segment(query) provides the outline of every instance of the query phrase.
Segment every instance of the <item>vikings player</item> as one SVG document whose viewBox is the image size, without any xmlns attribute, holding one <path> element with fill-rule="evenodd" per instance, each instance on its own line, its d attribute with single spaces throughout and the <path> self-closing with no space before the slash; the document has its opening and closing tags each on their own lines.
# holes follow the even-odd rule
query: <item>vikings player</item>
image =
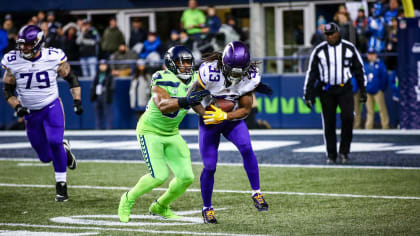
<svg viewBox="0 0 420 236">
<path fill-rule="evenodd" d="M 253 193 L 252 198 L 256 208 L 260 211 L 268 209 L 268 205 L 260 192 L 259 173 L 257 160 L 252 148 L 248 129 L 243 119 L 247 117 L 252 107 L 253 98 L 252 93 L 257 87 L 263 91 L 269 89 L 265 85 L 260 83 L 261 76 L 255 64 L 250 64 L 250 56 L 247 46 L 240 42 L 235 41 L 228 44 L 224 49 L 223 54 L 216 52 L 205 58 L 203 63 L 200 67 L 198 73 L 198 89 L 205 89 L 210 91 L 211 95 L 205 98 L 199 106 L 194 106 L 193 109 L 200 114 L 205 114 L 200 118 L 199 127 L 199 144 L 201 157 L 204 165 L 200 178 L 203 203 L 202 215 L 205 223 L 217 223 L 211 201 L 218 154 L 218 149 L 221 134 L 238 148 L 243 158 L 244 167 L 247 173 L 248 177 Z M 204 107 L 208 107 L 216 98 L 223 98 L 236 103 L 232 112 L 225 112 L 215 106 L 211 106 L 214 111 L 204 111 Z"/>
<path fill-rule="evenodd" d="M 39 159 L 43 162 L 48 162 L 52 161 L 55 173 L 56 185 L 56 202 L 68 201 L 66 178 L 66 165 L 70 169 L 76 169 L 76 160 L 70 149 L 68 141 L 63 139 L 64 131 L 64 114 L 61 101 L 59 97 L 57 83 L 57 77 L 61 76 L 69 83 L 72 96 L 74 100 L 74 110 L 76 114 L 80 115 L 83 111 L 81 104 L 81 91 L 79 82 L 76 75 L 71 70 L 66 55 L 61 49 L 53 48 L 43 48 L 44 36 L 42 31 L 38 26 L 32 25 L 26 25 L 19 32 L 17 42 L 17 49 L 9 52 L 2 59 L 1 64 L 6 71 L 4 75 L 4 89 L 3 93 L 5 98 L 9 104 L 16 112 L 19 117 L 24 117 L 25 121 L 27 136 Z M 13 94 L 16 88 L 17 97 Z"/>
</svg>

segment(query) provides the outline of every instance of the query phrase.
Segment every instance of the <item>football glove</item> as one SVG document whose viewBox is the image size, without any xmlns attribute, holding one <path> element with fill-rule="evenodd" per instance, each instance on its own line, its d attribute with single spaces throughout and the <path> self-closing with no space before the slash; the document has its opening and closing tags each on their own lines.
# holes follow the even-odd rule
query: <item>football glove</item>
<svg viewBox="0 0 420 236">
<path fill-rule="evenodd" d="M 204 122 L 206 125 L 213 124 L 218 124 L 222 122 L 227 119 L 227 113 L 213 105 L 211 105 L 211 108 L 215 111 L 205 111 L 205 115 L 203 116 L 204 120 Z"/>
<path fill-rule="evenodd" d="M 18 117 L 22 117 L 29 114 L 30 112 L 28 108 L 24 107 L 20 104 L 18 104 L 15 108 L 16 113 Z"/>
<path fill-rule="evenodd" d="M 310 96 L 304 96 L 303 98 L 306 105 L 309 109 L 312 109 L 315 102 L 315 99 L 313 98 L 308 97 Z"/>
<path fill-rule="evenodd" d="M 81 115 L 83 112 L 82 103 L 81 105 L 81 100 L 77 99 L 74 100 L 74 106 L 73 104 L 74 111 L 77 115 Z"/>
<path fill-rule="evenodd" d="M 200 91 L 192 91 L 187 97 L 179 98 L 178 99 L 178 103 L 179 107 L 183 108 L 187 108 L 200 104 L 201 100 L 205 97 L 211 93 L 207 90 L 202 90 Z"/>
</svg>

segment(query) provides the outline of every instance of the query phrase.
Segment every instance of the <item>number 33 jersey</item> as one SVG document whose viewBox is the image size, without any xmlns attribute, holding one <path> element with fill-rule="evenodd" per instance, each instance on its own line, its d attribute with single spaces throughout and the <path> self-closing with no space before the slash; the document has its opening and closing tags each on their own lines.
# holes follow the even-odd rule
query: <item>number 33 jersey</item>
<svg viewBox="0 0 420 236">
<path fill-rule="evenodd" d="M 41 54 L 38 58 L 31 61 L 23 58 L 18 50 L 13 50 L 6 54 L 1 61 L 3 68 L 8 69 L 16 79 L 16 89 L 19 101 L 21 102 L 22 106 L 29 108 L 31 110 L 40 110 L 58 98 L 57 75 L 58 66 L 68 60 L 65 54 L 61 49 L 51 48 L 42 48 Z"/>
<path fill-rule="evenodd" d="M 225 82 L 226 79 L 221 70 L 217 69 L 217 61 L 213 61 L 211 62 L 206 62 L 202 63 L 199 69 L 198 74 L 198 80 L 202 87 L 209 91 L 212 94 L 203 99 L 202 104 L 205 108 L 206 107 L 213 103 L 214 99 L 222 98 L 228 100 L 233 101 L 235 104 L 234 110 L 238 109 L 238 101 L 240 97 L 249 92 L 253 91 L 260 82 L 261 78 L 258 68 L 249 71 L 250 75 L 250 79 L 248 76 L 244 76 L 240 82 L 235 85 L 226 87 Z"/>
</svg>

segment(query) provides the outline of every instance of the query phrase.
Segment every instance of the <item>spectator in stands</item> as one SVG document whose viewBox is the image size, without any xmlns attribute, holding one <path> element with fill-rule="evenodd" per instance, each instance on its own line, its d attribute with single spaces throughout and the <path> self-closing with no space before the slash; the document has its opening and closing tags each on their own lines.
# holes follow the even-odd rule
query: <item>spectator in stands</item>
<svg viewBox="0 0 420 236">
<path fill-rule="evenodd" d="M 227 19 L 227 23 L 222 25 L 219 30 L 219 33 L 224 35 L 224 45 L 225 45 L 230 42 L 235 41 L 242 41 L 240 33 L 236 30 L 239 30 L 239 27 L 236 26 L 236 22 L 234 18 L 232 16 L 228 16 Z"/>
<path fill-rule="evenodd" d="M 204 33 L 205 33 L 209 34 L 213 36 L 217 34 L 218 33 L 221 26 L 221 22 L 220 18 L 216 15 L 216 10 L 214 6 L 209 6 L 207 10 L 207 15 L 208 13 L 206 20 Z"/>
<path fill-rule="evenodd" d="M 32 16 L 28 21 L 27 25 L 39 25 L 40 22 L 39 21 L 37 16 Z"/>
<path fill-rule="evenodd" d="M 180 39 L 179 32 L 176 30 L 172 30 L 170 34 L 170 38 L 166 44 L 166 48 L 168 49 L 176 45 L 180 45 L 181 43 L 180 44 Z"/>
<path fill-rule="evenodd" d="M 389 129 L 389 118 L 385 101 L 384 94 L 388 80 L 388 73 L 385 64 L 378 58 L 376 53 L 373 48 L 369 48 L 367 57 L 368 61 L 364 63 L 365 72 L 367 79 L 367 84 L 366 88 L 367 94 L 367 100 L 366 104 L 367 116 L 365 128 L 368 129 L 372 129 L 374 126 L 374 107 L 375 102 L 378 104 L 380 117 L 381 121 L 382 129 Z"/>
<path fill-rule="evenodd" d="M 61 48 L 65 53 L 67 57 L 67 60 L 71 62 L 74 61 L 78 61 L 79 59 L 79 45 L 76 44 L 78 28 L 75 22 L 70 22 L 64 26 L 62 30 L 64 35 L 60 38 L 61 42 Z"/>
<path fill-rule="evenodd" d="M 344 39 L 353 43 L 354 44 L 356 44 L 356 34 L 355 29 L 351 20 L 348 13 L 343 13 L 339 11 L 334 18 L 336 19 L 336 23 L 338 24 L 340 28 L 340 32 L 342 39 Z"/>
<path fill-rule="evenodd" d="M 134 60 L 138 58 L 137 54 L 132 51 L 132 50 L 128 49 L 125 43 L 123 43 L 119 45 L 119 49 L 110 56 L 110 60 L 114 61 L 114 63 L 119 61 L 117 60 Z M 128 63 L 126 64 L 112 64 L 110 65 L 112 73 L 113 76 L 122 77 L 126 77 L 131 75 L 132 71 L 132 64 Z"/>
<path fill-rule="evenodd" d="M 41 27 L 41 23 L 46 20 L 46 17 L 44 12 L 42 11 L 38 11 L 37 15 L 38 21 L 38 26 Z"/>
<path fill-rule="evenodd" d="M 101 41 L 102 57 L 103 58 L 108 58 L 112 53 L 116 52 L 121 44 L 125 43 L 125 39 L 123 34 L 117 26 L 117 22 L 115 18 L 113 16 L 109 21 L 109 25 L 106 29 L 104 33 Z"/>
<path fill-rule="evenodd" d="M 49 34 L 56 35 L 58 34 L 59 27 L 60 29 L 62 25 L 61 23 L 56 21 L 55 18 L 55 13 L 53 11 L 49 11 L 47 14 L 48 30 Z"/>
<path fill-rule="evenodd" d="M 160 39 L 155 32 L 150 32 L 149 31 L 147 40 L 144 43 L 143 48 L 140 54 L 139 58 L 142 59 L 146 59 L 149 54 L 153 52 L 155 52 L 161 55 L 163 51 L 162 46 L 161 40 Z"/>
<path fill-rule="evenodd" d="M 367 44 L 368 42 L 366 36 L 367 23 L 368 21 L 367 17 L 365 16 L 365 12 L 363 8 L 358 9 L 358 13 L 357 17 L 354 22 L 353 25 L 355 27 L 356 37 L 356 48 L 362 53 L 366 53 L 367 49 Z"/>
<path fill-rule="evenodd" d="M 386 31 L 385 25 L 386 27 L 385 22 L 382 16 L 381 15 L 382 9 L 382 5 L 379 3 L 375 3 L 373 9 L 373 16 L 368 18 L 368 22 L 367 33 L 369 36 L 368 44 L 368 48 L 372 48 L 378 53 L 383 52 L 385 48 L 385 29 Z"/>
<path fill-rule="evenodd" d="M 82 24 L 81 31 L 78 36 L 76 42 L 79 46 L 79 51 L 80 61 L 82 69 L 82 73 L 84 77 L 88 77 L 92 78 L 95 77 L 98 58 L 100 37 L 99 34 L 95 28 L 91 25 L 91 21 L 89 19 L 85 19 Z"/>
<path fill-rule="evenodd" d="M 396 53 L 397 51 L 397 44 L 398 40 L 397 35 L 398 25 L 398 21 L 396 17 L 394 17 L 391 24 L 388 29 L 387 33 L 386 42 L 386 50 L 385 48 L 386 53 Z M 393 71 L 397 69 L 398 63 L 397 56 L 386 56 L 385 61 L 386 67 L 387 65 L 388 70 Z"/>
<path fill-rule="evenodd" d="M 99 61 L 99 70 L 93 81 L 92 86 L 90 92 L 90 101 L 95 102 L 96 114 L 95 125 L 96 129 L 102 129 L 104 120 L 106 129 L 112 129 L 112 105 L 114 89 L 114 80 L 106 61 L 103 59 Z"/>
<path fill-rule="evenodd" d="M 389 9 L 385 11 L 384 15 L 384 19 L 387 25 L 390 26 L 391 26 L 392 22 L 392 19 L 398 16 L 398 13 L 400 9 L 399 6 L 398 0 L 389 0 Z"/>
<path fill-rule="evenodd" d="M 8 39 L 7 47 L 2 51 L 5 53 L 11 51 L 9 50 L 14 50 L 16 47 L 17 34 L 17 30 L 14 25 L 12 18 L 13 17 L 9 14 L 8 13 L 5 17 L 5 20 L 3 24 L 3 29 L 6 31 Z"/>
<path fill-rule="evenodd" d="M 141 20 L 138 18 L 134 18 L 132 22 L 131 27 L 129 43 L 129 48 L 132 49 L 133 49 L 134 46 L 139 43 L 145 43 L 143 42 L 147 39 L 148 31 L 143 28 L 143 24 Z"/>
<path fill-rule="evenodd" d="M 146 70 L 146 61 L 142 59 L 138 59 L 136 65 L 136 67 L 134 71 L 134 75 L 131 81 L 129 93 L 130 99 L 130 107 L 135 111 L 137 115 L 138 120 L 145 111 L 147 103 L 150 98 L 150 86 L 152 78 L 152 73 L 155 71 Z"/>
<path fill-rule="evenodd" d="M 189 0 L 188 2 L 188 6 L 189 8 L 183 11 L 181 18 L 181 29 L 185 29 L 191 39 L 192 38 L 193 40 L 197 40 L 200 38 L 201 34 L 201 28 L 205 26 L 206 21 L 206 17 L 202 11 L 198 9 L 197 8 L 197 1 L 195 0 Z"/>
<path fill-rule="evenodd" d="M 41 23 L 41 27 L 40 27 L 43 32 L 45 38 L 44 41 L 44 45 L 46 48 L 51 47 L 59 48 L 61 47 L 60 40 L 59 36 L 55 33 L 51 33 L 48 26 L 49 22 L 45 21 Z M 57 29 L 55 29 L 56 31 L 57 32 Z"/>
<path fill-rule="evenodd" d="M 193 51 L 194 43 L 194 42 L 189 36 L 185 30 L 182 30 L 180 33 L 179 38 L 180 36 L 180 43 L 191 51 Z"/>
<path fill-rule="evenodd" d="M 356 77 L 352 77 L 351 81 L 353 93 L 354 107 L 354 118 L 353 129 L 361 129 L 362 127 L 362 115 L 361 117 L 362 108 L 363 104 L 360 103 L 361 91 L 360 93 L 359 87 L 355 78 Z"/>
<path fill-rule="evenodd" d="M 326 40 L 325 36 L 323 30 L 324 32 L 324 26 L 326 23 L 326 21 L 323 15 L 321 15 L 318 17 L 317 24 L 317 30 L 312 36 L 311 40 L 311 44 L 313 48 L 317 46 L 320 43 Z"/>
</svg>

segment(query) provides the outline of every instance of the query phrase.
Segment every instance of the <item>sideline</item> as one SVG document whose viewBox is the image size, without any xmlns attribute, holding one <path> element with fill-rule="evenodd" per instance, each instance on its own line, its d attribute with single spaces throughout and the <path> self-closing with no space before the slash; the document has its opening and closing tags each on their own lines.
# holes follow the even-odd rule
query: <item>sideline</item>
<svg viewBox="0 0 420 236">
<path fill-rule="evenodd" d="M 368 195 L 341 194 L 327 193 L 313 193 L 291 192 L 284 192 L 264 191 L 264 194 L 283 195 L 289 195 L 312 196 L 318 196 L 337 197 L 360 198 L 388 199 L 418 200 L 420 200 L 420 197 L 410 196 L 390 196 Z M 79 189 L 90 189 L 111 190 L 130 190 L 132 187 L 116 187 L 100 186 L 78 185 L 68 186 L 68 188 Z M 0 183 L 0 187 L 9 187 L 32 188 L 55 188 L 55 185 L 40 185 L 22 184 L 18 184 Z M 252 193 L 252 191 L 230 190 L 215 190 L 212 192 L 223 193 L 250 194 Z M 187 192 L 201 192 L 201 189 L 187 189 Z M 151 191 L 167 191 L 167 188 L 156 188 Z"/>
<path fill-rule="evenodd" d="M 420 170 L 420 167 L 415 167 L 393 166 L 374 166 L 348 165 L 318 165 L 310 164 L 306 165 L 302 164 L 261 164 L 260 162 L 259 167 L 287 168 L 315 168 L 338 169 L 380 169 L 403 170 Z M 99 163 L 122 164 L 143 164 L 146 163 L 142 160 L 112 160 L 96 159 L 82 160 L 78 159 L 77 162 L 84 163 Z M 39 159 L 35 158 L 18 158 L 0 157 L 0 161 L 30 162 L 38 162 L 32 164 L 28 163 L 17 164 L 20 166 L 50 166 L 50 164 L 39 163 Z M 244 165 L 241 163 L 217 163 L 218 166 L 238 166 L 242 167 Z M 197 165 L 202 166 L 202 162 L 192 162 L 193 165 Z"/>
<path fill-rule="evenodd" d="M 132 136 L 136 137 L 136 133 L 135 129 L 130 130 L 65 130 L 65 136 Z M 323 129 L 270 129 L 268 130 L 250 130 L 250 135 L 262 135 L 266 136 L 281 135 L 323 135 Z M 399 130 L 395 129 L 387 130 L 359 130 L 357 129 L 353 131 L 353 134 L 360 135 L 420 135 L 420 130 Z M 26 131 L 0 131 L 0 137 L 21 136 L 26 136 Z M 183 129 L 185 130 L 180 130 L 180 134 L 184 136 L 198 136 L 198 129 Z M 335 132 L 339 133 L 341 132 L 338 128 Z"/>
</svg>

